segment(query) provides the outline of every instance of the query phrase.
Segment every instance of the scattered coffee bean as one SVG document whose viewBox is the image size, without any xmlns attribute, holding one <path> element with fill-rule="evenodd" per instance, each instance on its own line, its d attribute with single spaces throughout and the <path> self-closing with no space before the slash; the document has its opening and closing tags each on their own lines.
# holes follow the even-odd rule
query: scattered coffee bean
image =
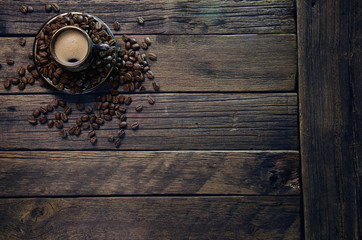
<svg viewBox="0 0 362 240">
<path fill-rule="evenodd" d="M 27 7 L 23 5 L 19 7 L 19 11 L 25 14 L 27 13 Z"/>
<path fill-rule="evenodd" d="M 8 65 L 13 65 L 15 63 L 13 59 L 9 57 L 6 57 L 6 61 Z"/>
<path fill-rule="evenodd" d="M 138 104 L 135 108 L 136 111 L 138 112 L 142 111 L 143 107 L 142 104 Z"/>
<path fill-rule="evenodd" d="M 76 121 L 76 125 L 79 127 L 81 127 L 83 124 L 82 119 L 78 118 Z"/>
<path fill-rule="evenodd" d="M 90 125 L 87 123 L 83 123 L 82 128 L 83 126 L 83 130 L 86 130 L 90 128 Z"/>
<path fill-rule="evenodd" d="M 46 114 L 47 114 L 48 111 L 46 107 L 41 106 L 39 110 L 40 110 L 41 113 Z"/>
<path fill-rule="evenodd" d="M 59 106 L 64 108 L 67 104 L 66 103 L 66 102 L 62 100 L 58 100 L 58 104 Z"/>
<path fill-rule="evenodd" d="M 25 83 L 24 82 L 20 82 L 18 86 L 19 91 L 20 90 L 24 90 L 25 88 Z"/>
<path fill-rule="evenodd" d="M 11 83 L 9 79 L 5 79 L 5 81 L 3 83 L 5 89 L 9 89 L 11 85 Z"/>
<path fill-rule="evenodd" d="M 43 115 L 39 117 L 39 121 L 42 125 L 43 124 L 47 122 L 47 117 L 44 115 Z"/>
<path fill-rule="evenodd" d="M 59 103 L 58 99 L 53 99 L 52 104 L 54 107 L 57 107 Z"/>
<path fill-rule="evenodd" d="M 33 125 L 36 125 L 37 123 L 37 119 L 33 116 L 31 116 L 28 120 L 29 123 Z"/>
<path fill-rule="evenodd" d="M 123 129 L 127 127 L 127 122 L 123 121 L 119 123 L 119 126 L 122 130 Z"/>
<path fill-rule="evenodd" d="M 92 107 L 87 106 L 85 109 L 85 112 L 89 114 L 93 112 L 93 111 Z"/>
<path fill-rule="evenodd" d="M 108 141 L 110 142 L 114 142 L 114 136 L 113 135 L 109 135 L 107 138 Z"/>
<path fill-rule="evenodd" d="M 84 109 L 84 105 L 80 103 L 77 103 L 76 106 L 77 109 L 81 111 Z"/>
<path fill-rule="evenodd" d="M 121 141 L 118 137 L 114 142 L 114 146 L 118 148 L 121 144 Z"/>
<path fill-rule="evenodd" d="M 46 4 L 45 7 L 45 11 L 47 12 L 51 12 L 52 8 L 52 5 L 50 4 Z"/>
<path fill-rule="evenodd" d="M 34 117 L 38 117 L 40 114 L 40 110 L 38 109 L 34 109 L 32 115 Z"/>
<path fill-rule="evenodd" d="M 150 70 L 149 69 L 146 73 L 147 78 L 152 79 L 154 78 L 154 75 L 152 71 Z"/>
<path fill-rule="evenodd" d="M 28 54 L 28 58 L 32 60 L 33 58 L 33 52 L 29 52 Z"/>
<path fill-rule="evenodd" d="M 124 101 L 125 104 L 127 105 L 131 104 L 132 100 L 132 98 L 128 96 L 127 96 Z"/>
<path fill-rule="evenodd" d="M 96 144 L 97 140 L 97 138 L 95 136 L 90 139 L 91 144 L 94 144 L 92 145 Z"/>
<path fill-rule="evenodd" d="M 49 120 L 47 124 L 49 128 L 52 128 L 54 125 L 54 121 L 53 120 Z"/>
<path fill-rule="evenodd" d="M 139 128 L 139 125 L 137 121 L 133 123 L 132 123 L 131 127 L 134 131 L 135 130 Z"/>
<path fill-rule="evenodd" d="M 33 70 L 32 69 L 31 74 L 35 79 L 38 79 L 39 78 L 39 74 L 37 70 Z"/>
<path fill-rule="evenodd" d="M 118 31 L 119 29 L 120 31 L 120 23 L 116 21 L 117 22 L 114 22 L 113 26 L 114 30 Z"/>
<path fill-rule="evenodd" d="M 32 6 L 28 6 L 27 8 L 27 12 L 32 13 L 34 10 Z"/>
<path fill-rule="evenodd" d="M 147 50 L 148 48 L 148 47 L 147 43 L 143 42 L 142 43 L 141 41 L 140 46 L 142 49 Z"/>
<path fill-rule="evenodd" d="M 56 112 L 55 115 L 55 119 L 57 120 L 61 120 L 61 113 L 60 112 Z"/>
<path fill-rule="evenodd" d="M 151 105 L 155 103 L 155 101 L 153 97 L 149 96 L 148 95 L 147 100 L 149 103 L 150 105 L 151 103 Z"/>
<path fill-rule="evenodd" d="M 98 124 L 94 122 L 95 123 L 91 123 L 93 124 L 91 125 L 93 129 L 98 130 L 100 128 L 99 124 Z"/>
<path fill-rule="evenodd" d="M 89 137 L 91 137 L 95 136 L 96 132 L 95 134 L 95 129 L 94 131 L 93 129 L 88 132 Z"/>
<path fill-rule="evenodd" d="M 137 17 L 136 20 L 138 24 L 143 24 L 145 20 L 144 19 L 143 17 Z"/>
<path fill-rule="evenodd" d="M 67 132 L 63 129 L 59 131 L 59 133 L 62 138 L 66 138 L 67 136 Z"/>
<path fill-rule="evenodd" d="M 145 43 L 149 46 L 150 46 L 152 42 L 151 41 L 149 37 L 145 37 L 144 40 Z"/>
<path fill-rule="evenodd" d="M 25 46 L 26 42 L 26 40 L 22 37 L 21 36 L 18 40 L 19 45 L 21 46 Z"/>
<path fill-rule="evenodd" d="M 99 117 L 100 118 L 96 118 L 95 122 L 100 125 L 103 125 L 104 124 L 104 120 L 103 119 Z"/>
<path fill-rule="evenodd" d="M 74 131 L 74 135 L 79 136 L 81 132 L 81 128 L 80 127 L 76 127 Z"/>
<path fill-rule="evenodd" d="M 120 117 L 121 122 L 122 121 L 126 121 L 127 117 L 125 114 L 122 114 Z"/>
<path fill-rule="evenodd" d="M 68 121 L 68 118 L 66 114 L 65 113 L 61 113 L 61 119 L 64 123 Z"/>
<path fill-rule="evenodd" d="M 25 74 L 25 68 L 23 67 L 19 67 L 17 71 L 18 75 L 20 76 L 24 76 Z"/>
<path fill-rule="evenodd" d="M 54 124 L 58 129 L 62 129 L 63 128 L 63 124 L 60 120 L 56 120 L 55 119 Z"/>
<path fill-rule="evenodd" d="M 32 85 L 35 83 L 35 79 L 31 76 L 29 76 L 28 78 L 28 82 L 31 86 Z"/>
<path fill-rule="evenodd" d="M 125 135 L 125 131 L 126 130 L 122 129 L 118 132 L 118 136 L 120 137 L 124 137 Z"/>
<path fill-rule="evenodd" d="M 46 108 L 47 110 L 47 112 L 52 112 L 54 110 L 54 106 L 52 104 L 48 104 Z"/>
<path fill-rule="evenodd" d="M 157 58 L 156 54 L 152 53 L 149 53 L 148 56 L 149 59 L 153 61 L 157 60 Z"/>
<path fill-rule="evenodd" d="M 106 114 L 103 116 L 104 120 L 109 121 L 113 120 L 112 119 L 112 116 L 108 114 Z"/>
<path fill-rule="evenodd" d="M 60 10 L 60 8 L 58 4 L 54 3 L 53 4 L 52 2 L 51 7 L 54 12 L 59 12 Z"/>
<path fill-rule="evenodd" d="M 152 84 L 154 91 L 159 91 L 160 87 L 158 83 L 155 81 L 153 81 Z"/>
<path fill-rule="evenodd" d="M 70 127 L 68 131 L 69 135 L 74 135 L 74 131 L 76 130 L 76 126 L 71 126 L 73 127 Z"/>
<path fill-rule="evenodd" d="M 68 105 L 67 104 L 64 108 L 64 112 L 66 115 L 70 115 L 70 114 L 72 110 L 70 106 Z"/>
<path fill-rule="evenodd" d="M 20 79 L 18 78 L 11 78 L 10 80 L 13 85 L 18 85 L 20 83 Z"/>
<path fill-rule="evenodd" d="M 29 63 L 27 66 L 27 69 L 29 73 L 33 70 L 34 70 L 35 67 L 33 63 Z"/>
</svg>

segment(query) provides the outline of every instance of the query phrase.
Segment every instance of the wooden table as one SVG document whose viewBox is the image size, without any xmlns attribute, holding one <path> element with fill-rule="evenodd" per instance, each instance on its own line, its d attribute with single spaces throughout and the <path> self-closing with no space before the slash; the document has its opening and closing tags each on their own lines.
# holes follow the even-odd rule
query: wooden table
<svg viewBox="0 0 362 240">
<path fill-rule="evenodd" d="M 33 109 L 51 102 L 54 98 L 66 100 L 75 110 L 75 103 L 79 101 L 92 106 L 96 95 L 104 94 L 101 90 L 82 96 L 72 96 L 40 87 L 38 82 L 22 91 L 15 86 L 8 90 L 3 88 L 4 79 L 16 76 L 16 69 L 29 63 L 27 53 L 31 50 L 34 36 L 44 22 L 55 15 L 44 11 L 45 1 L 16 1 L 4 0 L 0 8 L 0 79 L 1 83 L 0 94 L 0 239 L 302 239 L 356 239 L 360 236 L 361 192 L 360 188 L 361 176 L 361 105 L 360 58 L 361 30 L 361 4 L 354 2 L 345 3 L 341 0 L 313 1 L 294 0 L 206 1 L 59 1 L 61 12 L 78 11 L 94 14 L 110 25 L 117 21 L 121 22 L 121 30 L 114 32 L 119 43 L 123 33 L 139 39 L 149 36 L 152 42 L 149 52 L 155 52 L 159 59 L 150 65 L 161 88 L 159 92 L 150 91 L 150 81 L 146 82 L 147 93 L 131 93 L 133 100 L 127 114 L 129 122 L 138 120 L 141 128 L 136 131 L 127 129 L 126 136 L 119 149 L 107 142 L 107 136 L 118 129 L 116 121 L 108 122 L 97 131 L 98 143 L 92 146 L 86 133 L 63 140 L 56 129 L 42 125 L 32 126 L 27 121 Z M 20 5 L 32 5 L 34 13 L 22 14 L 19 10 Z M 67 127 L 84 113 L 72 111 Z M 144 103 L 144 110 L 140 114 L 133 110 L 137 103 Z M 4 60 L 8 56 L 14 57 L 15 64 L 9 67 Z M 146 105 L 146 98 L 150 94 L 157 102 L 153 105 Z M 20 35 L 28 41 L 23 48 L 18 45 Z M 137 24 L 136 19 L 139 15 L 145 18 L 144 26 Z"/>
</svg>

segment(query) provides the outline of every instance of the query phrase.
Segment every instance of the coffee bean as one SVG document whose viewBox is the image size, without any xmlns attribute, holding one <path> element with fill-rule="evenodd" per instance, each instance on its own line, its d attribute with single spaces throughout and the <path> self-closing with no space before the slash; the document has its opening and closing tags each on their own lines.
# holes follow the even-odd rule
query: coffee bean
<svg viewBox="0 0 362 240">
<path fill-rule="evenodd" d="M 74 132 L 76 128 L 76 126 L 71 126 L 73 127 L 70 127 L 68 131 L 69 135 L 74 135 Z"/>
<path fill-rule="evenodd" d="M 160 87 L 158 83 L 155 81 L 153 81 L 152 84 L 154 91 L 159 91 Z"/>
<path fill-rule="evenodd" d="M 28 53 L 28 58 L 32 60 L 33 58 L 33 53 L 31 52 Z"/>
<path fill-rule="evenodd" d="M 27 8 L 27 12 L 32 13 L 34 10 L 32 6 L 28 6 Z"/>
<path fill-rule="evenodd" d="M 137 50 L 141 47 L 140 46 L 138 43 L 134 43 L 136 44 L 132 44 L 131 48 L 136 51 Z"/>
<path fill-rule="evenodd" d="M 113 26 L 114 30 L 118 31 L 120 28 L 120 23 L 116 21 L 117 22 L 114 22 Z"/>
<path fill-rule="evenodd" d="M 18 86 L 19 91 L 20 90 L 24 90 L 25 88 L 25 83 L 21 82 L 20 82 Z"/>
<path fill-rule="evenodd" d="M 64 112 L 66 115 L 70 115 L 70 114 L 72 110 L 70 106 L 68 105 L 67 104 L 64 108 Z"/>
<path fill-rule="evenodd" d="M 80 127 L 76 127 L 74 131 L 74 135 L 79 136 L 81 132 L 81 128 Z"/>
<path fill-rule="evenodd" d="M 55 118 L 56 120 L 60 120 L 61 118 L 61 113 L 60 112 L 56 112 L 55 114 Z"/>
<path fill-rule="evenodd" d="M 96 137 L 92 137 L 90 140 L 90 141 L 92 145 L 96 144 L 97 140 L 97 138 Z"/>
<path fill-rule="evenodd" d="M 108 141 L 110 142 L 114 142 L 114 136 L 113 135 L 109 135 L 107 138 Z"/>
<path fill-rule="evenodd" d="M 58 104 L 59 106 L 64 108 L 67 104 L 66 102 L 62 100 L 58 100 Z"/>
<path fill-rule="evenodd" d="M 124 121 L 119 123 L 119 127 L 123 129 L 127 127 L 127 122 Z"/>
<path fill-rule="evenodd" d="M 39 117 L 39 121 L 42 125 L 43 124 L 47 122 L 47 117 L 44 115 L 43 115 Z"/>
<path fill-rule="evenodd" d="M 148 56 L 149 59 L 153 61 L 157 60 L 157 58 L 156 54 L 152 53 L 149 53 Z"/>
<path fill-rule="evenodd" d="M 142 104 L 138 104 L 135 108 L 136 111 L 138 112 L 142 111 L 143 107 Z"/>
<path fill-rule="evenodd" d="M 59 103 L 58 99 L 53 99 L 52 104 L 54 107 L 57 107 Z"/>
<path fill-rule="evenodd" d="M 51 5 L 51 9 L 52 8 L 54 12 L 59 12 L 60 10 L 60 8 L 58 4 L 54 3 L 52 3 Z"/>
<path fill-rule="evenodd" d="M 113 120 L 112 119 L 112 116 L 108 114 L 106 114 L 103 116 L 104 120 L 109 121 Z"/>
<path fill-rule="evenodd" d="M 125 98 L 124 103 L 127 105 L 131 104 L 132 100 L 132 98 L 128 96 L 126 97 Z"/>
<path fill-rule="evenodd" d="M 125 114 L 122 114 L 120 117 L 121 122 L 122 121 L 126 121 L 127 117 Z"/>
<path fill-rule="evenodd" d="M 20 79 L 18 78 L 11 78 L 10 80 L 13 85 L 18 85 L 20 83 Z"/>
<path fill-rule="evenodd" d="M 11 87 L 11 83 L 10 79 L 5 79 L 5 81 L 3 83 L 5 89 L 9 89 Z"/>
<path fill-rule="evenodd" d="M 149 103 L 150 105 L 151 103 L 151 105 L 155 103 L 155 101 L 153 97 L 149 96 L 148 95 L 147 100 Z"/>
<path fill-rule="evenodd" d="M 122 129 L 118 132 L 118 136 L 120 137 L 124 137 L 125 135 L 125 131 L 126 130 Z"/>
<path fill-rule="evenodd" d="M 144 40 L 145 43 L 149 46 L 150 46 L 152 42 L 151 41 L 149 37 L 145 37 Z"/>
<path fill-rule="evenodd" d="M 139 125 L 137 121 L 133 123 L 132 124 L 131 126 L 132 130 L 135 130 L 139 128 Z"/>
<path fill-rule="evenodd" d="M 32 85 L 35 83 L 35 79 L 31 76 L 27 77 L 28 78 L 28 82 L 31 86 Z"/>
<path fill-rule="evenodd" d="M 67 137 L 67 132 L 63 129 L 59 131 L 60 136 L 64 139 L 65 138 Z"/>
<path fill-rule="evenodd" d="M 68 121 L 68 118 L 66 114 L 65 113 L 61 113 L 61 119 L 64 123 Z"/>
<path fill-rule="evenodd" d="M 39 109 L 41 113 L 46 114 L 48 113 L 46 112 L 48 112 L 46 107 L 41 106 Z"/>
<path fill-rule="evenodd" d="M 49 120 L 47 124 L 49 128 L 52 128 L 54 125 L 54 121 L 53 120 Z"/>
<path fill-rule="evenodd" d="M 98 117 L 99 118 L 96 118 L 95 122 L 100 125 L 103 125 L 104 124 L 104 120 L 103 119 Z"/>
<path fill-rule="evenodd" d="M 109 100 L 109 102 L 112 102 L 113 101 L 113 97 L 111 96 L 115 96 L 118 95 L 119 91 L 115 89 L 111 89 L 110 91 L 111 97 Z"/>
<path fill-rule="evenodd" d="M 89 137 L 91 137 L 95 136 L 96 132 L 95 134 L 95 129 L 94 131 L 93 129 L 88 132 Z"/>
<path fill-rule="evenodd" d="M 93 124 L 91 125 L 93 129 L 98 130 L 100 128 L 99 124 L 95 123 L 91 123 Z"/>
<path fill-rule="evenodd" d="M 81 116 L 81 121 L 85 122 L 89 121 L 89 115 L 85 115 Z"/>
<path fill-rule="evenodd" d="M 121 141 L 118 137 L 114 142 L 115 147 L 119 148 L 118 147 L 121 145 Z"/>
<path fill-rule="evenodd" d="M 10 57 L 6 57 L 6 61 L 8 65 L 13 65 L 15 63 L 13 59 Z"/>
<path fill-rule="evenodd" d="M 91 123 L 95 123 L 96 117 L 95 115 L 91 115 L 89 121 Z"/>
<path fill-rule="evenodd" d="M 152 79 L 154 78 L 154 75 L 152 71 L 150 70 L 149 69 L 146 73 L 147 78 Z"/>
<path fill-rule="evenodd" d="M 147 50 L 148 48 L 148 47 L 147 43 L 143 42 L 141 42 L 140 45 L 142 49 Z"/>
<path fill-rule="evenodd" d="M 76 124 L 79 128 L 80 127 L 83 125 L 82 119 L 78 118 L 77 120 L 76 118 Z"/>
<path fill-rule="evenodd" d="M 85 112 L 89 114 L 93 112 L 93 111 L 92 107 L 88 106 L 85 108 Z"/>
<path fill-rule="evenodd" d="M 90 128 L 90 125 L 87 123 L 83 123 L 82 127 L 83 125 L 83 130 L 86 130 Z"/>
<path fill-rule="evenodd" d="M 39 78 L 39 74 L 37 70 L 33 70 L 32 69 L 31 74 L 35 79 L 38 79 Z"/>
<path fill-rule="evenodd" d="M 24 77 L 23 76 L 20 80 L 20 82 L 23 82 L 21 83 L 27 84 L 28 82 L 28 78 Z"/>
<path fill-rule="evenodd" d="M 36 125 L 37 123 L 37 119 L 35 117 L 31 116 L 28 120 L 29 123 L 33 125 Z"/>
<path fill-rule="evenodd" d="M 80 103 L 76 103 L 76 108 L 81 111 L 84 109 L 84 105 Z"/>
<path fill-rule="evenodd" d="M 27 69 L 29 73 L 33 70 L 34 70 L 35 67 L 33 63 L 29 63 L 27 66 Z"/>
<path fill-rule="evenodd" d="M 54 106 L 52 104 L 48 104 L 46 108 L 47 110 L 47 112 L 52 112 L 54 110 Z"/>
<path fill-rule="evenodd" d="M 144 19 L 143 17 L 137 17 L 136 20 L 138 24 L 143 24 L 145 20 Z"/>
<path fill-rule="evenodd" d="M 19 7 L 19 11 L 25 14 L 27 13 L 27 7 L 23 5 Z"/>
<path fill-rule="evenodd" d="M 23 67 L 19 67 L 17 71 L 18 75 L 20 76 L 24 76 L 25 74 L 25 68 Z"/>
<path fill-rule="evenodd" d="M 56 120 L 55 119 L 54 124 L 58 129 L 62 129 L 63 128 L 63 124 L 60 120 Z"/>
<path fill-rule="evenodd" d="M 26 40 L 22 37 L 21 36 L 18 40 L 19 45 L 21 46 L 25 46 L 26 42 Z"/>
<path fill-rule="evenodd" d="M 45 7 L 45 11 L 47 12 L 51 12 L 52 8 L 52 5 L 50 4 L 46 4 Z"/>
</svg>

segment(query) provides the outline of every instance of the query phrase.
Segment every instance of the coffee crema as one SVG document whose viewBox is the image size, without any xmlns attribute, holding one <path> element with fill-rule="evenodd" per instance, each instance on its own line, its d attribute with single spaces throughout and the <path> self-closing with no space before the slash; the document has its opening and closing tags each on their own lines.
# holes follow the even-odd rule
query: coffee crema
<svg viewBox="0 0 362 240">
<path fill-rule="evenodd" d="M 89 48 L 89 42 L 82 32 L 73 29 L 69 29 L 60 33 L 55 40 L 54 45 L 54 52 L 59 61 L 66 65 L 75 65 L 83 61 L 87 57 Z"/>
</svg>

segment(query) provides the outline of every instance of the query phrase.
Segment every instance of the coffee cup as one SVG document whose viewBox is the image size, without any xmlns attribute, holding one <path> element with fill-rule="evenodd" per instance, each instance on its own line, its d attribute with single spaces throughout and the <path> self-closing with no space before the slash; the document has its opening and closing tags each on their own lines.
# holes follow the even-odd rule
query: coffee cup
<svg viewBox="0 0 362 240">
<path fill-rule="evenodd" d="M 63 68 L 70 71 L 75 72 L 81 71 L 87 69 L 91 63 L 94 47 L 95 47 L 88 34 L 82 29 L 78 27 L 74 26 L 65 26 L 56 31 L 53 36 L 50 43 L 50 50 L 53 57 L 56 62 Z"/>
</svg>

